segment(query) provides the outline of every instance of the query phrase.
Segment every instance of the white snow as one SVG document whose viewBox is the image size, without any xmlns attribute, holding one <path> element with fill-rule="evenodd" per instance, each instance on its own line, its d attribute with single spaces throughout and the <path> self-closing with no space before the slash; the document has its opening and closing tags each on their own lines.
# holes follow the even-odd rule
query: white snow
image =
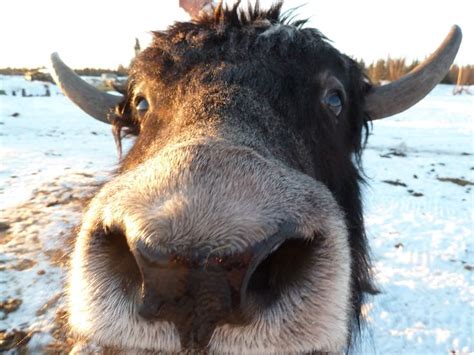
<svg viewBox="0 0 474 355">
<path fill-rule="evenodd" d="M 44 83 L 26 81 L 21 77 L 0 76 L 0 90 L 5 90 L 10 96 L 0 96 L 0 138 L 1 146 L 0 157 L 1 161 L 0 180 L 3 187 L 0 191 L 0 208 L 15 204 L 29 197 L 33 188 L 56 176 L 76 171 L 97 174 L 114 167 L 117 161 L 115 144 L 110 135 L 110 127 L 90 118 L 61 94 L 56 86 L 49 85 L 52 97 L 21 97 L 20 88 L 26 88 L 27 94 L 44 95 Z M 12 90 L 18 90 L 17 96 L 11 96 Z M 11 117 L 15 113 L 19 113 L 19 117 Z"/>
<path fill-rule="evenodd" d="M 364 344 L 364 352 L 418 354 L 447 353 L 453 351 L 457 353 L 471 353 L 474 349 L 473 343 L 474 329 L 474 296 L 473 271 L 466 269 L 474 265 L 473 231 L 474 227 L 472 185 L 460 186 L 448 181 L 441 181 L 436 178 L 460 178 L 474 183 L 474 96 L 452 96 L 452 86 L 438 85 L 430 95 L 410 110 L 391 118 L 375 122 L 364 157 L 365 172 L 369 183 L 364 192 L 366 224 L 373 253 L 376 279 L 383 293 L 377 296 L 367 305 L 369 309 L 368 322 L 373 340 Z M 401 181 L 408 187 L 388 185 L 382 180 Z M 417 197 L 413 196 L 408 190 L 424 195 Z M 403 153 L 406 157 L 393 155 L 389 152 Z"/>
<path fill-rule="evenodd" d="M 473 194 L 474 168 L 474 96 L 452 94 L 452 86 L 439 85 L 427 98 L 405 113 L 374 123 L 363 159 L 367 184 L 364 188 L 366 224 L 374 261 L 373 272 L 382 293 L 370 299 L 364 307 L 369 330 L 363 333 L 361 345 L 355 353 L 373 354 L 400 353 L 407 354 L 472 353 L 474 349 L 474 258 L 473 254 L 474 206 Z M 55 312 L 53 308 L 40 315 L 35 314 L 48 300 L 58 298 L 58 304 L 62 304 L 61 290 L 64 280 L 64 267 L 51 262 L 50 254 L 43 252 L 68 249 L 66 235 L 79 220 L 81 207 L 77 199 L 80 190 L 84 196 L 95 189 L 97 184 L 106 179 L 117 164 L 116 150 L 109 127 L 88 117 L 50 85 L 52 97 L 31 97 L 11 96 L 11 90 L 26 88 L 31 94 L 44 94 L 44 84 L 26 82 L 20 77 L 0 76 L 0 90 L 5 90 L 9 96 L 0 96 L 0 221 L 10 221 L 14 239 L 0 242 L 0 302 L 10 298 L 21 298 L 24 303 L 4 320 L 0 311 L 0 329 L 25 329 L 38 332 L 30 342 L 30 350 L 39 349 L 51 339 L 48 335 Z M 24 258 L 36 261 L 36 265 L 19 272 L 11 268 Z M 460 179 L 469 183 L 464 186 L 442 179 Z M 406 185 L 398 186 L 384 182 L 384 180 Z M 38 275 L 39 270 L 45 270 L 45 275 Z M 10 116 L 17 111 L 18 117 Z"/>
</svg>

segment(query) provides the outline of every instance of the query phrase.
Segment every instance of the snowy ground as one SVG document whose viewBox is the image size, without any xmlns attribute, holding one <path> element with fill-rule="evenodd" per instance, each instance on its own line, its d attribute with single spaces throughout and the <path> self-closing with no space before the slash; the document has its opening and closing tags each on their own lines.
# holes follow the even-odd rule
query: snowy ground
<svg viewBox="0 0 474 355">
<path fill-rule="evenodd" d="M 375 261 L 375 276 L 383 292 L 367 305 L 369 325 L 372 331 L 374 347 L 379 354 L 394 353 L 472 353 L 474 349 L 474 269 L 473 213 L 474 209 L 473 188 L 474 180 L 474 96 L 452 96 L 452 87 L 440 85 L 425 99 L 409 111 L 387 120 L 375 123 L 364 158 L 364 164 L 370 185 L 365 192 L 367 229 Z M 369 347 L 368 352 L 375 351 Z"/>
<path fill-rule="evenodd" d="M 474 239 L 473 194 L 474 176 L 474 96 L 451 96 L 452 87 L 440 85 L 424 100 L 406 113 L 375 123 L 364 158 L 365 173 L 369 184 L 365 189 L 366 221 L 374 258 L 374 274 L 382 292 L 365 306 L 369 329 L 357 353 L 398 354 L 465 354 L 474 352 Z M 25 82 L 22 78 L 0 76 L 0 90 L 5 90 L 9 96 L 0 96 L 0 352 L 14 345 L 22 345 L 34 353 L 68 348 L 67 339 L 60 326 L 64 318 L 62 289 L 67 261 L 64 251 L 70 250 L 71 230 L 78 221 L 83 202 L 111 172 L 117 161 L 114 144 L 108 127 L 88 117 L 51 87 L 51 97 L 31 97 L 11 96 L 11 91 L 26 88 L 28 94 L 41 95 L 46 91 L 42 84 Z"/>
</svg>

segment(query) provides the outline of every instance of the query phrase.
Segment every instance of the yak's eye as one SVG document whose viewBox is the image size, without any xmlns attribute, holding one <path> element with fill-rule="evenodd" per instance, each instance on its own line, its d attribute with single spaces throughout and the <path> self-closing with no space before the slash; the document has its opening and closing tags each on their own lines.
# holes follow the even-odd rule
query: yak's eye
<svg viewBox="0 0 474 355">
<path fill-rule="evenodd" d="M 337 116 L 339 116 L 342 111 L 343 103 L 342 97 L 340 93 L 337 91 L 331 91 L 329 92 L 328 92 L 323 100 L 323 103 Z"/>
<path fill-rule="evenodd" d="M 145 98 L 141 97 L 136 100 L 136 109 L 140 114 L 144 114 L 149 108 L 149 106 L 148 102 Z"/>
</svg>

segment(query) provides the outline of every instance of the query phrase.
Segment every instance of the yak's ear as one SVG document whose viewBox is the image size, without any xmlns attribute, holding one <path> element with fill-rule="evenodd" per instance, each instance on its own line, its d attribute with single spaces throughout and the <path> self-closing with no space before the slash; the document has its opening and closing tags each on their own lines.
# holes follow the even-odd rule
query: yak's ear
<svg viewBox="0 0 474 355">
<path fill-rule="evenodd" d="M 122 96 L 118 96 L 105 93 L 99 90 L 86 82 L 81 78 L 61 60 L 57 53 L 51 54 L 51 73 L 55 81 L 58 86 L 66 96 L 88 114 L 98 120 L 110 124 L 110 118 L 117 104 L 122 100 Z"/>
<path fill-rule="evenodd" d="M 436 51 L 429 57 L 412 71 L 396 81 L 389 84 L 373 88 L 368 94 L 366 101 L 367 112 L 372 120 L 384 118 L 401 112 L 409 108 L 414 105 L 428 94 L 445 76 L 449 70 L 457 54 L 462 38 L 462 34 L 461 30 L 458 26 L 454 25 L 445 39 Z"/>
</svg>

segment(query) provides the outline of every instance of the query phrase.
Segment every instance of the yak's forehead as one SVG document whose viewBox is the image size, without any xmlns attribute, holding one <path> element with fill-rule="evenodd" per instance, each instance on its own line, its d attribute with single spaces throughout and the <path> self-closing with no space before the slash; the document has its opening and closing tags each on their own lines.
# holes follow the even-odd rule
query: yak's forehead
<svg viewBox="0 0 474 355">
<path fill-rule="evenodd" d="M 291 73 L 319 70 L 330 70 L 343 75 L 349 67 L 354 65 L 353 61 L 330 45 L 325 37 L 315 28 L 302 28 L 303 21 L 289 22 L 279 14 L 269 11 L 250 15 L 244 12 L 237 14 L 236 8 L 225 11 L 219 18 L 206 15 L 193 22 L 180 22 L 172 26 L 166 31 L 154 33 L 154 40 L 151 46 L 145 50 L 136 58 L 131 74 L 136 80 L 155 78 L 173 81 L 198 67 L 212 68 L 226 63 L 235 66 L 244 66 L 250 63 L 264 63 L 276 71 L 280 68 L 286 72 L 291 68 Z M 293 68 L 298 67 L 298 72 Z"/>
<path fill-rule="evenodd" d="M 207 15 L 195 21 L 177 23 L 164 32 L 156 32 L 153 44 L 137 56 L 132 67 L 129 91 L 124 101 L 124 108 L 132 107 L 136 100 L 144 97 L 149 101 L 151 110 L 140 123 L 141 131 L 136 150 L 151 152 L 150 146 L 156 146 L 159 151 L 170 139 L 185 132 L 196 135 L 196 128 L 203 127 L 206 137 L 214 128 L 218 136 L 255 148 L 261 145 L 254 142 L 270 135 L 279 137 L 281 132 L 293 132 L 298 143 L 285 150 L 296 156 L 300 146 L 311 147 L 314 141 L 323 142 L 335 147 L 346 154 L 359 148 L 364 118 L 360 113 L 361 108 L 358 104 L 365 89 L 364 76 L 355 62 L 332 47 L 318 29 L 304 28 L 297 22 L 289 23 L 276 11 L 240 13 L 234 8 L 214 17 Z M 338 127 L 341 133 L 335 135 L 335 121 L 318 104 L 324 93 L 332 89 L 329 81 L 333 77 L 342 84 L 343 90 L 352 104 L 345 117 L 341 117 Z M 273 150 L 279 149 L 282 139 L 270 143 L 265 141 L 266 148 Z M 139 153 L 135 158 L 142 162 L 144 154 Z M 320 138 L 316 139 L 308 132 L 315 132 Z M 246 126 L 251 127 L 251 133 L 243 131 Z M 255 141 L 249 143 L 248 137 L 253 137 Z M 340 137 L 346 138 L 347 144 Z"/>
</svg>

